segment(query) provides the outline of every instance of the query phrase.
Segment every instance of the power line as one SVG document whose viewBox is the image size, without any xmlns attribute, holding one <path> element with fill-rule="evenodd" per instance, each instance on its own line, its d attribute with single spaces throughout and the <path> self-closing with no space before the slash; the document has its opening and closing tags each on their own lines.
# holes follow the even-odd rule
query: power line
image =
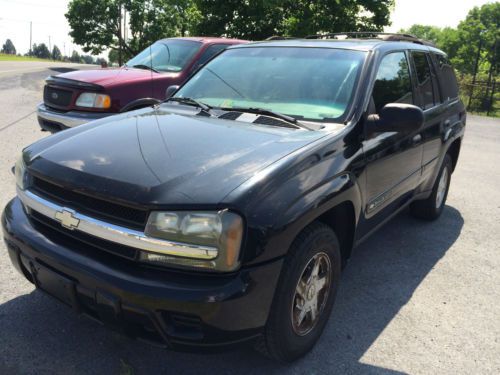
<svg viewBox="0 0 500 375">
<path fill-rule="evenodd" d="M 66 6 L 64 5 L 46 4 L 45 1 L 42 3 L 33 3 L 15 0 L 0 0 L 0 2 L 5 2 L 17 5 L 24 5 L 32 7 L 32 6 L 39 7 L 48 8 L 46 7 L 53 8 L 60 8 L 58 9 L 66 8 Z"/>
<path fill-rule="evenodd" d="M 54 22 L 33 21 L 29 20 L 19 19 L 4 17 L 2 17 L 1 16 L 0 21 L 7 21 L 23 23 L 28 23 L 33 22 L 34 24 L 53 25 L 54 27 Z M 1 1 L 3 0 L 0 0 Z"/>
</svg>

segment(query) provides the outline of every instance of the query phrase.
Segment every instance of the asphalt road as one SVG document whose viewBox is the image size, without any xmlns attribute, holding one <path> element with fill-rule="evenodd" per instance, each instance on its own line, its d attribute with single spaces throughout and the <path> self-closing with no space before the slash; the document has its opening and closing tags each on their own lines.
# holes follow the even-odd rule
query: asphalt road
<svg viewBox="0 0 500 375">
<path fill-rule="evenodd" d="M 401 214 L 356 250 L 343 276 L 337 301 L 326 331 L 312 353 L 302 360 L 288 366 L 278 366 L 250 350 L 241 350 L 213 355 L 173 353 L 119 336 L 85 318 L 75 316 L 72 311 L 37 291 L 14 270 L 0 240 L 0 374 L 147 374 L 218 373 L 259 374 L 266 373 L 323 374 L 500 374 L 500 120 L 469 116 L 467 132 L 457 169 L 453 177 L 447 205 L 441 218 L 435 224 L 414 220 L 406 213 Z M 57 66 L 42 70 L 2 73 L 2 66 L 0 62 L 0 207 L 4 206 L 14 194 L 14 180 L 10 169 L 22 147 L 47 135 L 39 131 L 34 110 L 41 97 L 43 78 L 69 67 Z"/>
</svg>

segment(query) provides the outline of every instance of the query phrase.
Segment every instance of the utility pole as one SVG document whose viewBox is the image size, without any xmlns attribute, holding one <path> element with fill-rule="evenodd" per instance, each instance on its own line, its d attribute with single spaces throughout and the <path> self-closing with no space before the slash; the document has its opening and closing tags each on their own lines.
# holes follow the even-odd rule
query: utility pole
<svg viewBox="0 0 500 375">
<path fill-rule="evenodd" d="M 32 21 L 30 21 L 30 40 L 29 51 L 29 55 L 32 56 Z"/>
<path fill-rule="evenodd" d="M 119 8 L 119 23 L 118 21 L 119 27 L 118 31 L 119 37 L 119 54 L 118 58 L 119 66 L 122 66 L 122 6 L 120 3 Z"/>
<path fill-rule="evenodd" d="M 123 23 L 124 35 L 124 42 L 128 41 L 127 40 L 127 19 L 126 17 L 127 13 L 125 8 L 124 11 L 124 17 L 123 15 L 124 19 Z"/>
<path fill-rule="evenodd" d="M 48 36 L 49 40 L 49 53 L 53 52 L 52 51 L 51 44 L 51 36 L 50 35 Z"/>
</svg>

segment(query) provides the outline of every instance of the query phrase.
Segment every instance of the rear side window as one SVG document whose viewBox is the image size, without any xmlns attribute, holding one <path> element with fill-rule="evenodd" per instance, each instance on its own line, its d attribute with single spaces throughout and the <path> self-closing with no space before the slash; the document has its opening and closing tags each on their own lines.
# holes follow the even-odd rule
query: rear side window
<svg viewBox="0 0 500 375">
<path fill-rule="evenodd" d="M 415 51 L 411 53 L 415 68 L 417 79 L 417 95 L 419 95 L 421 103 L 421 109 L 427 109 L 433 107 L 436 101 L 438 94 L 434 93 L 433 86 L 431 70 L 428 59 L 427 54 L 423 52 L 415 52 Z"/>
<path fill-rule="evenodd" d="M 389 103 L 402 103 L 413 104 L 412 91 L 408 63 L 404 52 L 395 52 L 386 55 L 382 60 L 378 70 L 372 94 L 375 105 L 376 113 L 379 113 L 384 106 Z"/>
<path fill-rule="evenodd" d="M 208 47 L 203 53 L 199 59 L 197 64 L 200 65 L 204 64 L 216 54 L 228 47 L 228 45 L 226 44 L 216 44 Z"/>
<path fill-rule="evenodd" d="M 439 54 L 435 54 L 437 65 L 438 74 L 440 79 L 440 85 L 444 100 L 454 99 L 459 96 L 459 90 L 457 81 L 454 70 L 451 64 L 446 56 Z"/>
</svg>

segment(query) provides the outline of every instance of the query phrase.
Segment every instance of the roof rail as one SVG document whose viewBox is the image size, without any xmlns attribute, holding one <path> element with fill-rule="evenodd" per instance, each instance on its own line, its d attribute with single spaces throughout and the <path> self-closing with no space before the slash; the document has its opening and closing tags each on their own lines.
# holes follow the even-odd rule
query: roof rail
<svg viewBox="0 0 500 375">
<path fill-rule="evenodd" d="M 436 47 L 433 43 L 425 40 L 420 39 L 414 35 L 408 34 L 391 33 L 379 32 L 365 31 L 363 32 L 350 32 L 330 33 L 311 35 L 304 37 L 307 39 L 339 39 L 343 36 L 347 38 L 362 39 L 380 39 L 386 41 L 402 41 Z"/>
<path fill-rule="evenodd" d="M 267 41 L 280 40 L 284 40 L 297 39 L 296 37 L 282 36 L 272 36 L 265 39 Z"/>
</svg>

